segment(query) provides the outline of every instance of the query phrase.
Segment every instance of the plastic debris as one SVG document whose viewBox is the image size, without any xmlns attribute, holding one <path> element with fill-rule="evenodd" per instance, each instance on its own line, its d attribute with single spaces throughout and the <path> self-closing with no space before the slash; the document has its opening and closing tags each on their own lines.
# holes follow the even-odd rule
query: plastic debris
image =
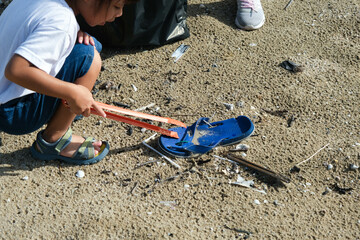
<svg viewBox="0 0 360 240">
<path fill-rule="evenodd" d="M 287 61 L 284 61 L 279 65 L 285 69 L 294 73 L 302 72 L 303 71 L 303 67 L 302 66 L 295 63 L 289 60 L 285 60 Z"/>
<path fill-rule="evenodd" d="M 232 181 L 228 182 L 231 184 L 238 185 L 244 187 L 249 188 L 253 190 L 261 193 L 265 194 L 267 193 L 263 190 L 260 190 L 253 187 L 254 183 L 254 181 L 252 180 L 248 180 L 248 181 L 243 178 L 242 178 L 239 174 L 236 182 L 230 182 Z"/>
<path fill-rule="evenodd" d="M 175 64 L 189 48 L 191 46 L 187 45 L 181 44 L 171 56 L 171 57 L 175 58 L 174 61 Z"/>
<path fill-rule="evenodd" d="M 248 151 L 250 148 L 250 146 L 246 144 L 239 144 L 235 147 L 236 148 L 229 151 Z"/>
<path fill-rule="evenodd" d="M 351 169 L 349 170 L 355 170 L 359 169 L 359 166 L 355 164 L 350 164 L 349 168 Z"/>
</svg>

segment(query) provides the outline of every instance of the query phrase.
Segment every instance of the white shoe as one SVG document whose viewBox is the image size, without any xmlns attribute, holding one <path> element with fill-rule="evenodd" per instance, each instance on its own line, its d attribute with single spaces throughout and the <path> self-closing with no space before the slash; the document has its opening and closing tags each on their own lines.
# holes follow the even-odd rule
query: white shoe
<svg viewBox="0 0 360 240">
<path fill-rule="evenodd" d="M 262 6 L 260 0 L 237 0 L 238 8 L 236 17 L 235 22 L 236 26 L 244 30 L 253 30 L 258 29 L 263 26 L 263 25 L 265 21 L 265 17 Z"/>
</svg>

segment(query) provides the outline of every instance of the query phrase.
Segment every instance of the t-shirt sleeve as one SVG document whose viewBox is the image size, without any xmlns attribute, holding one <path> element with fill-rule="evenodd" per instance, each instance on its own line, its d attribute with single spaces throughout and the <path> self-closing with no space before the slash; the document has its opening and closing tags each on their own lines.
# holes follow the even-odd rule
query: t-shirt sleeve
<svg viewBox="0 0 360 240">
<path fill-rule="evenodd" d="M 58 65 L 59 61 L 64 62 L 66 57 L 68 56 L 75 42 L 73 44 L 70 35 L 66 31 L 50 26 L 38 26 L 29 36 L 17 49 L 15 53 L 23 57 L 40 69 L 44 71 L 49 74 L 52 71 L 58 72 L 61 69 L 51 69 L 55 66 Z"/>
</svg>

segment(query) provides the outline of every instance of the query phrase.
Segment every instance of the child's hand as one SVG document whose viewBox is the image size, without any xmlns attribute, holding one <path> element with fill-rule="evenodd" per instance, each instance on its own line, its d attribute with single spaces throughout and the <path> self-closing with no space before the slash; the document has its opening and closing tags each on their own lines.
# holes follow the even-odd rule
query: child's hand
<svg viewBox="0 0 360 240">
<path fill-rule="evenodd" d="M 102 108 L 98 106 L 92 96 L 91 92 L 85 87 L 81 85 L 75 85 L 73 86 L 77 89 L 74 89 L 74 93 L 70 99 L 66 99 L 66 101 L 69 107 L 72 112 L 78 115 L 82 115 L 86 117 L 90 116 L 91 112 L 91 108 L 98 112 L 101 116 L 106 117 L 106 115 Z"/>
<path fill-rule="evenodd" d="M 77 38 L 78 36 L 78 43 L 83 43 L 86 45 L 92 44 L 90 45 L 94 46 L 95 44 L 94 39 L 89 35 L 87 33 L 80 30 L 79 30 L 78 34 Z"/>
</svg>

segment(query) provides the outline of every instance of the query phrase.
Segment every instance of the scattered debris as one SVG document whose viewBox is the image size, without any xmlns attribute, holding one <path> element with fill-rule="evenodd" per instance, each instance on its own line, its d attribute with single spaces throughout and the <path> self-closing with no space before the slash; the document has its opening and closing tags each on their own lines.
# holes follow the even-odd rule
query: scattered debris
<svg viewBox="0 0 360 240">
<path fill-rule="evenodd" d="M 145 166 L 149 164 L 155 163 L 160 161 L 160 159 L 155 159 L 157 160 L 151 160 L 144 163 L 141 163 L 137 164 L 135 168 L 139 168 L 143 166 Z"/>
<path fill-rule="evenodd" d="M 285 183 L 290 183 L 290 179 L 287 177 L 274 172 L 274 171 L 267 169 L 266 168 L 259 165 L 253 163 L 239 156 L 236 156 L 232 154 L 228 154 L 227 157 L 232 160 L 238 163 L 246 166 L 253 169 L 282 181 L 287 182 Z"/>
<path fill-rule="evenodd" d="M 333 165 L 332 164 L 328 164 L 327 166 L 327 170 L 332 170 L 333 169 Z"/>
<path fill-rule="evenodd" d="M 305 160 L 295 165 L 296 166 L 298 166 L 310 160 L 311 159 L 322 150 L 327 147 L 330 143 L 327 144 L 315 152 L 315 153 Z"/>
<path fill-rule="evenodd" d="M 229 151 L 248 151 L 250 148 L 250 146 L 246 144 L 239 144 L 234 148 L 236 149 L 232 149 Z"/>
<path fill-rule="evenodd" d="M 233 111 L 234 109 L 234 104 L 227 103 L 223 103 L 227 110 Z"/>
<path fill-rule="evenodd" d="M 134 191 L 137 189 L 138 183 L 139 182 L 135 182 L 133 187 L 130 192 L 131 195 L 134 195 Z"/>
<path fill-rule="evenodd" d="M 296 166 L 294 166 L 294 167 L 290 169 L 290 173 L 291 173 L 298 172 L 296 173 L 300 172 L 300 168 Z"/>
<path fill-rule="evenodd" d="M 302 72 L 304 70 L 302 66 L 300 65 L 298 65 L 293 62 L 289 60 L 287 60 L 283 62 L 280 65 L 280 66 L 289 71 L 295 73 Z"/>
<path fill-rule="evenodd" d="M 130 105 L 115 101 L 113 101 L 113 104 L 118 107 L 128 108 L 132 108 L 131 107 Z"/>
<path fill-rule="evenodd" d="M 340 194 L 345 194 L 349 192 L 349 193 L 354 189 L 352 188 L 345 188 L 339 187 L 337 183 L 336 183 L 332 185 L 331 188 L 332 190 L 338 192 Z"/>
<path fill-rule="evenodd" d="M 349 170 L 355 170 L 359 169 L 359 166 L 355 164 L 350 164 L 349 168 L 351 169 Z"/>
<path fill-rule="evenodd" d="M 253 233 L 245 230 L 235 228 L 231 228 L 226 225 L 224 225 L 225 228 L 231 230 L 235 231 L 239 233 L 243 233 L 247 235 L 248 236 L 243 238 L 246 239 L 250 237 L 250 235 L 254 234 Z"/>
<path fill-rule="evenodd" d="M 172 160 L 160 152 L 149 145 L 146 143 L 150 140 L 155 138 L 154 137 L 158 134 L 156 133 L 154 134 L 148 138 L 143 141 L 142 144 L 144 145 L 158 154 L 163 158 L 169 162 L 170 164 L 179 169 L 181 169 L 181 167 Z"/>
<path fill-rule="evenodd" d="M 174 61 L 175 64 L 189 48 L 191 46 L 187 45 L 181 44 L 171 56 L 171 57 L 175 58 Z"/>
<path fill-rule="evenodd" d="M 131 84 L 132 87 L 135 92 L 139 91 L 138 90 L 138 88 L 133 84 Z"/>
<path fill-rule="evenodd" d="M 257 199 L 255 199 L 254 202 L 254 204 L 259 205 L 261 204 L 259 200 Z"/>
<path fill-rule="evenodd" d="M 109 81 L 107 81 L 103 83 L 99 86 L 100 91 L 101 90 L 108 90 L 112 88 L 113 87 L 113 83 Z"/>
<path fill-rule="evenodd" d="M 156 103 L 151 103 L 147 105 L 136 109 L 133 111 L 142 111 L 150 108 L 156 105 L 154 104 Z"/>
<path fill-rule="evenodd" d="M 288 10 L 286 9 L 292 4 L 293 0 L 290 0 L 285 7 L 284 10 Z"/>
<path fill-rule="evenodd" d="M 290 127 L 294 124 L 293 123 L 295 120 L 296 119 L 294 115 L 291 115 L 288 119 L 287 121 L 288 127 Z"/>
<path fill-rule="evenodd" d="M 80 170 L 78 170 L 75 175 L 75 176 L 79 178 L 83 178 L 85 175 L 84 171 Z"/>
<path fill-rule="evenodd" d="M 130 136 L 133 134 L 133 129 L 130 125 L 126 133 L 129 137 Z"/>
<path fill-rule="evenodd" d="M 254 187 L 254 181 L 252 180 L 246 180 L 239 175 L 238 176 L 237 180 L 238 181 L 234 182 L 229 181 L 229 184 L 238 185 L 244 187 L 249 188 L 253 190 L 261 193 L 265 194 L 267 193 L 263 190 L 260 190 Z"/>
<path fill-rule="evenodd" d="M 326 187 L 325 191 L 321 194 L 324 195 L 325 195 L 333 191 L 328 187 Z"/>
<path fill-rule="evenodd" d="M 262 110 L 271 115 L 279 117 L 286 118 L 287 114 L 288 114 L 288 110 L 277 110 L 273 111 L 273 110 L 262 109 Z"/>
</svg>

